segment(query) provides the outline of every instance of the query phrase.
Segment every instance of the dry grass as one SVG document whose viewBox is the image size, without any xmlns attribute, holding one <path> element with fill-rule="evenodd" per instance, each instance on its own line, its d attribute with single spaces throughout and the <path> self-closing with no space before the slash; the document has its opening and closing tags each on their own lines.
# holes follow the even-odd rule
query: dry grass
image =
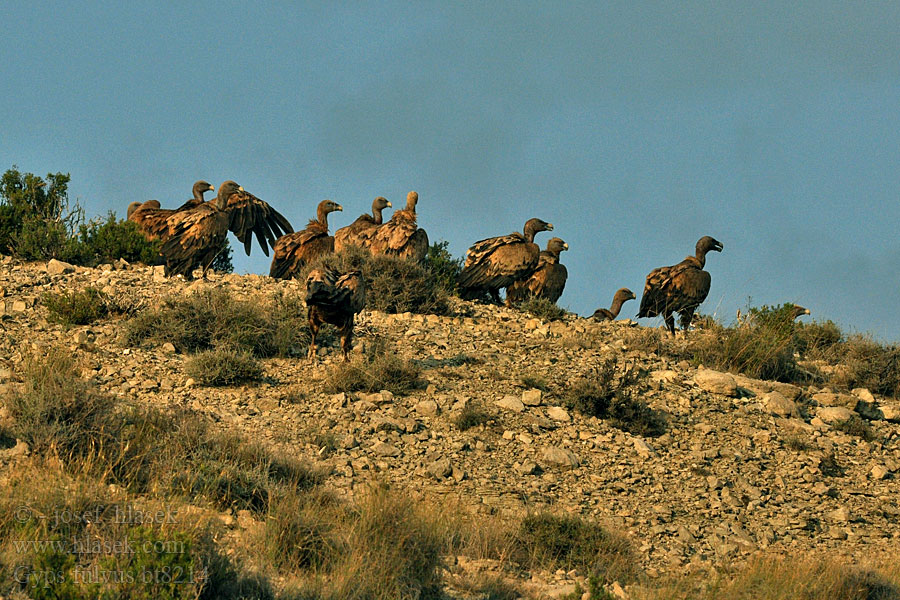
<svg viewBox="0 0 900 600">
<path fill-rule="evenodd" d="M 325 381 L 325 390 L 330 393 L 361 391 L 366 392 L 374 392 L 386 390 L 398 395 L 404 395 L 414 390 L 423 388 L 427 383 L 420 378 L 421 370 L 415 363 L 408 361 L 388 352 L 386 344 L 382 338 L 373 338 L 367 345 L 361 358 L 355 358 L 348 363 L 341 362 L 332 367 Z"/>
<path fill-rule="evenodd" d="M 472 428 L 489 422 L 496 417 L 494 414 L 489 412 L 479 403 L 468 403 L 453 419 L 453 424 L 461 431 L 465 431 Z"/>
<path fill-rule="evenodd" d="M 110 296 L 95 288 L 89 287 L 79 291 L 63 292 L 57 293 L 47 292 L 43 295 L 41 300 L 48 310 L 48 321 L 69 326 L 90 324 L 105 317 L 115 310 L 115 305 Z"/>
<path fill-rule="evenodd" d="M 554 303 L 544 298 L 531 297 L 514 305 L 516 309 L 530 314 L 533 316 L 545 321 L 553 321 L 563 319 L 569 312 Z"/>
<path fill-rule="evenodd" d="M 249 381 L 255 381 L 261 379 L 263 375 L 263 368 L 257 359 L 249 353 L 225 348 L 221 348 L 198 353 L 185 361 L 185 373 L 202 385 L 211 386 L 226 386 Z"/>
</svg>

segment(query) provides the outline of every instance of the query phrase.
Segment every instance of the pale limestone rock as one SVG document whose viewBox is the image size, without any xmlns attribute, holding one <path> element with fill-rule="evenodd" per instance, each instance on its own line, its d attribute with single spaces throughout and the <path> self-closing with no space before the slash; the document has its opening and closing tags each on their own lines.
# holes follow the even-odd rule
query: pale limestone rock
<svg viewBox="0 0 900 600">
<path fill-rule="evenodd" d="M 773 391 L 766 394 L 761 398 L 761 402 L 770 413 L 778 416 L 789 417 L 798 414 L 797 406 L 793 401 L 788 399 L 778 391 Z"/>
<path fill-rule="evenodd" d="M 570 422 L 570 415 L 564 408 L 556 406 L 552 406 L 547 409 L 547 416 L 551 419 L 555 421 L 564 422 Z"/>
<path fill-rule="evenodd" d="M 846 394 L 842 394 L 826 392 L 821 392 L 812 396 L 812 400 L 822 406 L 835 407 L 843 407 L 851 409 L 855 406 L 858 400 L 856 397 Z"/>
<path fill-rule="evenodd" d="M 400 455 L 401 451 L 392 445 L 381 441 L 377 441 L 372 447 L 373 452 L 377 455 L 381 456 L 392 457 L 396 457 Z"/>
<path fill-rule="evenodd" d="M 51 259 L 47 264 L 46 270 L 49 275 L 57 275 L 75 272 L 75 267 L 68 263 L 54 259 Z"/>
<path fill-rule="evenodd" d="M 729 374 L 707 369 L 702 369 L 697 371 L 694 377 L 695 383 L 702 389 L 709 392 L 723 395 L 733 397 L 737 395 L 737 385 L 733 376 Z"/>
<path fill-rule="evenodd" d="M 433 400 L 423 400 L 415 405 L 414 409 L 417 414 L 427 417 L 433 417 L 439 414 L 439 405 Z"/>
<path fill-rule="evenodd" d="M 850 409 L 840 406 L 824 406 L 818 408 L 816 412 L 817 417 L 826 423 L 832 424 L 849 419 L 853 414 Z"/>
<path fill-rule="evenodd" d="M 519 413 L 523 412 L 525 410 L 525 406 L 520 399 L 514 396 L 508 395 L 501 399 L 496 401 L 495 405 L 503 409 Z"/>
<path fill-rule="evenodd" d="M 530 389 L 523 392 L 521 399 L 522 403 L 527 406 L 539 406 L 542 401 L 542 394 L 541 390 L 537 389 Z"/>
<path fill-rule="evenodd" d="M 552 465 L 570 468 L 578 467 L 580 463 L 579 459 L 572 451 L 557 447 L 545 447 L 542 452 L 541 459 L 546 463 Z"/>
<path fill-rule="evenodd" d="M 866 388 L 854 388 L 850 393 L 861 400 L 874 404 L 876 400 L 872 393 Z"/>
</svg>

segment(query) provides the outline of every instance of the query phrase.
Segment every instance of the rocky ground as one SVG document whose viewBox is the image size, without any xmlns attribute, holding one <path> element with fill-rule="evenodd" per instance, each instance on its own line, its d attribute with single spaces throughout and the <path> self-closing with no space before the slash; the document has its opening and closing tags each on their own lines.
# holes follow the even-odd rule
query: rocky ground
<svg viewBox="0 0 900 600">
<path fill-rule="evenodd" d="M 866 389 L 840 394 L 826 388 L 793 386 L 718 373 L 640 350 L 638 328 L 631 322 L 599 323 L 576 317 L 550 323 L 505 308 L 463 304 L 460 316 L 363 313 L 357 321 L 357 350 L 375 335 L 385 337 L 399 355 L 419 362 L 429 385 L 409 395 L 324 393 L 322 382 L 339 353 L 328 347 L 316 365 L 303 358 L 265 360 L 266 380 L 257 385 L 228 388 L 200 388 L 184 374 L 184 358 L 171 347 L 127 348 L 121 342 L 117 318 L 91 326 L 68 328 L 48 323 L 41 293 L 94 286 L 135 306 L 150 307 L 166 296 L 221 285 L 240 297 L 267 297 L 278 290 L 301 294 L 301 283 L 274 281 L 266 277 L 229 275 L 198 282 L 165 279 L 157 268 L 113 265 L 92 269 L 14 261 L 8 257 L 0 261 L 0 356 L 0 387 L 25 353 L 55 345 L 69 347 L 83 359 L 84 375 L 120 398 L 162 406 L 186 406 L 209 413 L 220 423 L 327 466 L 331 473 L 327 484 L 350 497 L 374 478 L 389 480 L 418 494 L 448 497 L 475 510 L 503 516 L 521 516 L 528 510 L 549 507 L 603 522 L 631 537 L 648 576 L 655 577 L 739 560 L 762 549 L 797 556 L 821 551 L 858 560 L 877 558 L 900 545 L 900 414 L 896 401 L 873 397 Z M 667 416 L 669 430 L 659 438 L 642 438 L 563 408 L 561 396 L 572 381 L 610 359 L 650 371 L 643 400 Z M 872 442 L 834 430 L 830 424 L 856 413 L 864 415 L 877 436 Z M 489 423 L 461 432 L 452 418 L 469 403 L 478 403 L 495 416 Z M 578 573 L 534 573 L 533 584 L 549 591 L 568 591 Z M 522 385 L 524 376 L 546 381 L 546 393 Z M 450 559 L 450 571 L 477 568 L 464 559 Z"/>
</svg>

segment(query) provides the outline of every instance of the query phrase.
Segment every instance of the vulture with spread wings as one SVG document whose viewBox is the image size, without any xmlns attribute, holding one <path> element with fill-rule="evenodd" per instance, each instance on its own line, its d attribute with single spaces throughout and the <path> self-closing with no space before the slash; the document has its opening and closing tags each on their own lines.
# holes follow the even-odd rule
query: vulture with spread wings
<svg viewBox="0 0 900 600">
<path fill-rule="evenodd" d="M 656 268 L 647 276 L 638 317 L 653 317 L 662 315 L 669 330 L 674 337 L 675 331 L 673 313 L 678 312 L 683 329 L 687 330 L 696 309 L 706 298 L 710 290 L 711 278 L 709 273 L 704 270 L 706 255 L 709 251 L 721 252 L 723 248 L 722 244 L 710 236 L 703 236 L 696 244 L 694 256 L 689 256 L 676 265 Z"/>
<path fill-rule="evenodd" d="M 168 219 L 169 237 L 164 241 L 161 252 L 164 259 L 166 275 L 181 274 L 190 279 L 195 268 L 200 267 L 205 271 L 223 248 L 230 230 L 244 245 L 245 252 L 249 255 L 254 235 L 265 255 L 269 256 L 269 246 L 274 244 L 278 237 L 293 230 L 289 222 L 268 204 L 246 191 L 234 181 L 227 181 L 220 186 L 215 201 L 203 202 L 189 209 L 175 212 Z"/>
<path fill-rule="evenodd" d="M 635 294 L 628 288 L 622 288 L 616 291 L 611 305 L 609 309 L 603 308 L 599 308 L 593 313 L 592 318 L 599 321 L 609 320 L 613 320 L 617 318 L 621 310 L 622 306 L 625 302 L 636 298 Z"/>
<path fill-rule="evenodd" d="M 350 225 L 336 230 L 334 237 L 334 251 L 339 253 L 351 245 L 368 249 L 371 245 L 376 232 L 383 223 L 383 217 L 382 212 L 384 208 L 392 207 L 392 203 L 380 196 L 373 201 L 372 208 L 372 215 L 362 214 Z"/>
<path fill-rule="evenodd" d="M 270 269 L 270 277 L 284 279 L 290 279 L 300 272 L 304 265 L 311 262 L 320 256 L 334 252 L 335 240 L 328 232 L 327 215 L 332 212 L 344 210 L 340 205 L 330 200 L 324 200 L 317 206 L 317 219 L 311 220 L 304 230 L 285 235 L 278 239 L 273 246 L 274 254 Z"/>
<path fill-rule="evenodd" d="M 563 292 L 567 277 L 567 268 L 559 262 L 561 252 L 568 250 L 568 244 L 558 237 L 549 239 L 546 250 L 540 252 L 538 265 L 535 271 L 529 278 L 515 282 L 507 288 L 507 300 L 513 302 L 521 302 L 531 297 L 542 298 L 554 303 L 558 300 Z"/>
<path fill-rule="evenodd" d="M 176 209 L 162 209 L 158 200 L 150 200 L 142 203 L 138 202 L 131 203 L 127 210 L 127 219 L 136 223 L 143 234 L 150 241 L 157 239 L 165 240 L 170 236 L 170 230 L 168 220 L 173 214 L 191 209 L 204 203 L 203 194 L 216 189 L 206 181 L 200 180 L 193 185 L 193 197 Z"/>
<path fill-rule="evenodd" d="M 407 202 L 405 210 L 396 210 L 389 221 L 376 229 L 369 247 L 372 253 L 398 257 L 412 260 L 419 263 L 424 263 L 428 251 L 429 243 L 426 231 L 418 227 L 416 209 L 418 198 L 417 192 L 412 191 L 407 194 Z"/>
<path fill-rule="evenodd" d="M 457 281 L 460 295 L 463 299 L 475 299 L 485 292 L 489 293 L 494 302 L 500 303 L 499 290 L 508 287 L 518 281 L 529 277 L 537 267 L 539 262 L 540 249 L 534 242 L 535 233 L 542 231 L 552 231 L 554 225 L 533 217 L 525 223 L 524 232 L 484 239 L 473 244 L 467 252 L 465 263 Z"/>
<path fill-rule="evenodd" d="M 306 303 L 308 307 L 308 322 L 311 333 L 311 341 L 307 357 L 315 359 L 316 353 L 316 339 L 320 326 L 324 323 L 335 325 L 339 329 L 342 354 L 345 362 L 349 359 L 355 315 L 362 311 L 366 302 L 366 288 L 365 281 L 360 271 L 355 270 L 340 276 L 336 271 L 326 268 L 316 268 L 309 272 L 306 283 Z"/>
</svg>

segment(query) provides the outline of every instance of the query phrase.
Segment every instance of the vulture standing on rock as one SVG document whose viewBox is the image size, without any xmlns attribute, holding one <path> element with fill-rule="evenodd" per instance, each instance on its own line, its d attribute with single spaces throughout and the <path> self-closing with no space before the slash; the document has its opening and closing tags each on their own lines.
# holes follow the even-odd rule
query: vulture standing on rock
<svg viewBox="0 0 900 600">
<path fill-rule="evenodd" d="M 428 251 L 429 241 L 426 231 L 418 227 L 416 209 L 418 198 L 417 192 L 412 191 L 407 194 L 407 203 L 405 209 L 395 211 L 388 223 L 377 228 L 369 248 L 374 255 L 381 254 L 413 260 L 418 263 L 424 263 Z"/>
<path fill-rule="evenodd" d="M 230 230 L 244 245 L 245 252 L 249 255 L 254 234 L 264 253 L 268 256 L 269 248 L 282 233 L 293 231 L 290 223 L 267 203 L 247 192 L 234 181 L 226 181 L 220 187 L 215 201 L 197 203 L 191 208 L 177 211 L 168 217 L 169 237 L 163 243 L 161 253 L 165 261 L 165 272 L 167 276 L 180 274 L 191 280 L 193 270 L 199 266 L 205 271 L 222 250 Z"/>
<path fill-rule="evenodd" d="M 193 186 L 193 197 L 181 206 L 175 209 L 162 209 L 158 200 L 150 200 L 143 203 L 137 202 L 131 203 L 127 210 L 127 219 L 136 222 L 140 230 L 149 241 L 160 239 L 164 240 L 169 237 L 170 231 L 168 220 L 173 215 L 196 207 L 204 203 L 203 193 L 216 190 L 212 185 L 202 180 L 196 182 Z"/>
<path fill-rule="evenodd" d="M 706 298 L 710 290 L 711 278 L 709 273 L 704 270 L 706 254 L 711 250 L 721 252 L 723 248 L 722 244 L 710 236 L 704 236 L 696 243 L 695 256 L 689 256 L 676 265 L 654 269 L 647 277 L 638 315 L 638 317 L 653 317 L 663 315 L 666 325 L 674 337 L 675 331 L 673 313 L 679 312 L 682 328 L 687 330 L 695 310 Z"/>
<path fill-rule="evenodd" d="M 609 320 L 613 320 L 617 318 L 624 303 L 625 302 L 636 298 L 635 294 L 628 288 L 620 288 L 615 294 L 611 305 L 609 309 L 603 308 L 599 308 L 593 313 L 592 318 L 599 321 Z"/>
<path fill-rule="evenodd" d="M 490 238 L 476 242 L 467 252 L 465 264 L 458 278 L 458 288 L 462 299 L 472 299 L 478 297 L 485 290 L 495 302 L 500 303 L 499 289 L 507 288 L 517 281 L 528 278 L 535 270 L 539 264 L 540 249 L 534 242 L 535 234 L 541 231 L 553 231 L 553 225 L 534 217 L 525 223 L 523 234 L 516 232 L 509 235 Z"/>
<path fill-rule="evenodd" d="M 270 276 L 274 278 L 289 279 L 296 275 L 306 264 L 325 254 L 333 253 L 335 245 L 334 237 L 328 234 L 327 214 L 336 211 L 343 211 L 342 206 L 330 200 L 324 200 L 317 206 L 317 220 L 311 220 L 304 230 L 285 235 L 278 239 L 273 246 L 274 252 L 273 260 L 270 269 Z"/>
<path fill-rule="evenodd" d="M 372 208 L 372 215 L 364 214 L 359 216 L 351 225 L 338 229 L 334 236 L 334 251 L 340 253 L 347 247 L 353 245 L 368 249 L 376 232 L 383 222 L 382 210 L 393 206 L 391 202 L 380 196 L 373 201 Z"/>
<path fill-rule="evenodd" d="M 507 288 L 507 302 L 522 302 L 530 297 L 543 298 L 555 303 L 562 294 L 567 278 L 567 268 L 559 262 L 561 252 L 568 250 L 568 244 L 558 237 L 549 239 L 546 250 L 540 252 L 538 266 L 532 275 L 528 279 L 517 281 Z"/>
<path fill-rule="evenodd" d="M 307 357 L 314 359 L 316 355 L 316 337 L 323 322 L 338 326 L 341 339 L 341 349 L 345 363 L 348 359 L 351 345 L 354 322 L 354 316 L 364 308 L 366 301 L 365 281 L 358 270 L 349 272 L 339 277 L 335 271 L 325 268 L 316 268 L 309 273 L 306 283 L 306 303 L 308 307 L 308 322 L 311 332 L 311 341 Z"/>
</svg>

